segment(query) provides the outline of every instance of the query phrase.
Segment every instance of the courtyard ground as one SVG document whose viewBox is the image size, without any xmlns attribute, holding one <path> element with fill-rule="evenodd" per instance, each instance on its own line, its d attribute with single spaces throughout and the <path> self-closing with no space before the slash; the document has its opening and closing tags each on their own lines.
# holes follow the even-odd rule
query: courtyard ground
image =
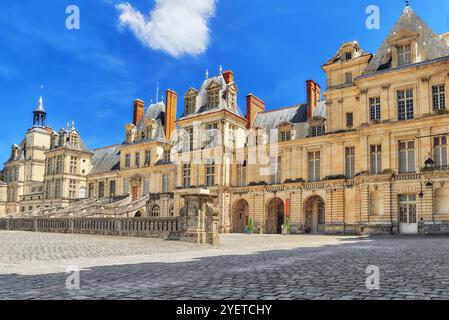
<svg viewBox="0 0 449 320">
<path fill-rule="evenodd" d="M 392 236 L 364 237 L 324 236 L 222 235 L 220 247 L 214 247 L 153 239 L 0 231 L 0 299 L 232 299 L 445 299 L 449 299 L 449 236 L 396 237 Z M 66 289 L 67 270 L 69 266 L 80 268 L 80 290 L 70 290 Z M 366 285 L 368 266 L 377 266 L 380 272 L 379 290 L 369 290 Z"/>
</svg>

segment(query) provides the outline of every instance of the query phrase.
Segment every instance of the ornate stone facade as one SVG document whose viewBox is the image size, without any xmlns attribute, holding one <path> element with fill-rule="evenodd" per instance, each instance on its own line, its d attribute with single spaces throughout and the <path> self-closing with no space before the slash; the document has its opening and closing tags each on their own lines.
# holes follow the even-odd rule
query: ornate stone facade
<svg viewBox="0 0 449 320">
<path fill-rule="evenodd" d="M 128 197 L 135 201 L 149 195 L 150 202 L 144 210 L 128 213 L 133 216 L 156 216 L 169 217 L 191 212 L 192 201 L 184 194 L 190 190 L 207 189 L 212 199 L 205 210 L 213 209 L 221 232 L 242 232 L 279 233 L 287 229 L 295 233 L 409 233 L 449 232 L 449 175 L 448 152 L 449 120 L 446 91 L 449 85 L 449 46 L 446 35 L 436 35 L 408 6 L 376 54 L 367 53 L 356 41 L 343 44 L 334 56 L 322 66 L 327 76 L 327 87 L 323 98 L 320 86 L 312 80 L 307 81 L 307 103 L 266 112 L 263 101 L 251 94 L 247 97 L 246 116 L 242 114 L 237 103 L 238 87 L 230 70 L 213 77 L 208 76 L 199 89 L 189 88 L 184 97 L 184 112 L 176 122 L 177 96 L 173 90 L 167 90 L 166 103 L 158 102 L 147 107 L 141 99 L 135 101 L 133 122 L 125 126 L 125 144 L 118 145 L 86 152 L 86 167 L 78 186 L 86 185 L 86 198 Z M 68 197 L 68 201 L 57 204 L 65 207 L 76 199 Z M 7 207 L 20 207 L 17 202 L 7 202 Z M 15 187 L 15 182 L 8 181 L 8 192 Z M 48 195 L 44 197 L 35 203 L 48 203 Z M 48 176 L 41 173 L 40 181 L 48 181 Z M 14 162 L 9 161 L 5 168 L 10 168 Z"/>
</svg>

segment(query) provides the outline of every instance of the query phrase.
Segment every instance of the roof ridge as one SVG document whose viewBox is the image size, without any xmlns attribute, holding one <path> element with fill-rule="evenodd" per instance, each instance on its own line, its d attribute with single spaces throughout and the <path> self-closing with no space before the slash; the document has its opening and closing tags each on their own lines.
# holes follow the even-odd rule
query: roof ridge
<svg viewBox="0 0 449 320">
<path fill-rule="evenodd" d="M 295 108 L 300 107 L 307 105 L 308 104 L 301 103 L 299 104 L 298 104 L 286 107 L 282 107 L 278 109 L 265 111 L 262 113 L 258 113 L 258 115 L 260 114 L 264 114 L 276 112 L 282 111 Z"/>
<path fill-rule="evenodd" d="M 92 151 L 96 151 L 110 148 L 114 147 L 118 147 L 122 145 L 120 144 L 113 144 L 115 145 L 106 146 L 93 149 L 92 150 Z"/>
</svg>

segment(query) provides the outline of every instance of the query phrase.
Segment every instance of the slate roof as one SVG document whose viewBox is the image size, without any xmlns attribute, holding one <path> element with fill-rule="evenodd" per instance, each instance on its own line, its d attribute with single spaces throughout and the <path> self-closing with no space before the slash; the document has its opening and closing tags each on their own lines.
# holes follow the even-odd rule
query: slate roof
<svg viewBox="0 0 449 320">
<path fill-rule="evenodd" d="M 93 150 L 92 165 L 93 166 L 89 174 L 90 175 L 100 174 L 112 171 L 115 171 L 119 169 L 120 159 L 120 153 L 119 151 L 120 145 L 114 145 L 110 146 L 101 148 Z"/>
<path fill-rule="evenodd" d="M 165 139 L 165 133 L 166 111 L 166 107 L 163 101 L 158 103 L 150 105 L 145 113 L 143 118 L 136 126 L 139 133 L 145 130 L 145 122 L 149 119 L 153 119 L 156 123 L 156 131 L 154 139 Z M 149 141 L 147 139 L 143 141 Z"/>
<path fill-rule="evenodd" d="M 396 34 L 402 30 L 406 30 L 419 34 L 417 41 L 422 61 L 427 61 L 443 57 L 449 55 L 449 47 L 442 37 L 434 33 L 430 27 L 418 16 L 414 12 L 410 7 L 406 7 L 401 16 L 379 49 L 370 62 L 364 73 L 367 74 L 391 68 L 391 54 L 389 51 L 390 45 L 390 41 Z"/>
<path fill-rule="evenodd" d="M 71 145 L 69 141 L 65 141 L 64 146 L 60 146 L 56 147 L 59 148 L 63 147 L 67 149 L 84 152 L 92 152 L 85 143 L 82 138 L 78 130 L 74 128 L 70 128 L 72 129 L 62 129 L 56 134 L 60 135 L 64 131 L 67 135 L 68 133 L 77 134 L 79 138 L 78 145 L 76 146 Z"/>
</svg>

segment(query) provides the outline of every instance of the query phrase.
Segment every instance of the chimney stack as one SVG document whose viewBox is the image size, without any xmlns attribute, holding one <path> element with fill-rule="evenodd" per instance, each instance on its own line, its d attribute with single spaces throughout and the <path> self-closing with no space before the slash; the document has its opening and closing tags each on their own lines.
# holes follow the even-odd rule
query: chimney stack
<svg viewBox="0 0 449 320">
<path fill-rule="evenodd" d="M 144 115 L 144 111 L 145 105 L 143 101 L 139 99 L 136 99 L 134 103 L 134 111 L 133 120 L 133 124 L 136 125 L 143 119 Z"/>
<path fill-rule="evenodd" d="M 165 132 L 166 138 L 167 140 L 171 140 L 172 135 L 176 128 L 177 106 L 177 94 L 175 91 L 168 89 L 166 92 L 166 111 Z"/>
<path fill-rule="evenodd" d="M 228 85 L 234 82 L 234 73 L 231 71 L 230 70 L 223 72 L 223 74 L 222 75 Z"/>
<path fill-rule="evenodd" d="M 250 94 L 246 97 L 247 105 L 247 112 L 246 117 L 248 121 L 248 128 L 249 130 L 252 126 L 254 122 L 255 118 L 258 113 L 263 113 L 265 110 L 265 104 L 263 101 L 252 94 Z"/>
<path fill-rule="evenodd" d="M 307 94 L 307 117 L 309 121 L 313 116 L 313 112 L 321 98 L 321 88 L 319 84 L 312 80 L 308 80 L 307 82 L 306 80 Z"/>
</svg>

